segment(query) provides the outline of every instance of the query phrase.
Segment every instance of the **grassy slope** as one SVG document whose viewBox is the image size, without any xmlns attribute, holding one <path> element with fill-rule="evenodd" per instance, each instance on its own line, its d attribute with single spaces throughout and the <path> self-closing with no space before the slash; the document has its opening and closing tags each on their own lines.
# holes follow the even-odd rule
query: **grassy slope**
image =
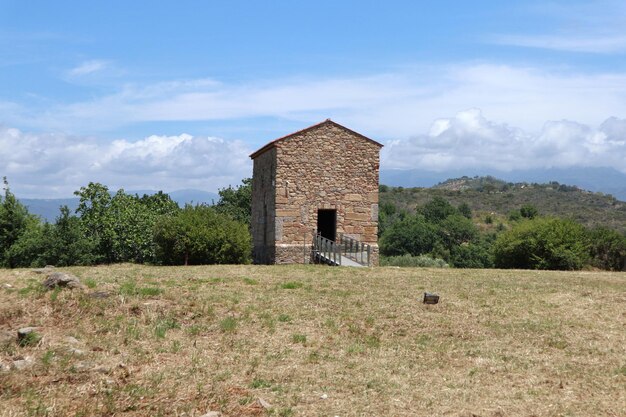
<svg viewBox="0 0 626 417">
<path fill-rule="evenodd" d="M 388 191 L 379 193 L 381 203 L 390 202 L 402 208 L 407 209 L 413 212 L 415 208 L 429 201 L 435 196 L 441 196 L 456 206 L 462 203 L 467 203 L 475 213 L 481 216 L 493 212 L 506 218 L 509 212 L 519 208 L 525 204 L 531 204 L 537 207 L 541 215 L 550 215 L 571 218 L 589 227 L 601 225 L 626 233 L 626 204 L 609 196 L 598 193 L 591 193 L 580 190 L 561 191 L 551 188 L 547 185 L 538 186 L 526 185 L 522 188 L 519 184 L 506 191 L 497 191 L 489 192 L 472 189 L 454 189 L 455 187 L 445 185 L 439 188 L 407 188 L 401 189 L 389 187 Z"/>
<path fill-rule="evenodd" d="M 310 266 L 259 267 L 255 266 L 167 267 L 120 265 L 107 267 L 69 268 L 91 289 L 43 293 L 38 290 L 42 277 L 28 270 L 0 270 L 0 283 L 10 283 L 15 289 L 0 289 L 0 329 L 15 329 L 28 325 L 41 326 L 42 341 L 34 347 L 5 346 L 0 358 L 5 363 L 18 356 L 32 356 L 37 364 L 29 370 L 0 373 L 0 415 L 64 415 L 200 415 L 215 409 L 227 415 L 349 415 L 611 416 L 626 415 L 626 273 L 401 269 L 391 268 L 357 269 Z M 422 291 L 437 291 L 443 299 L 439 305 L 427 306 L 419 303 Z M 78 338 L 83 355 L 69 354 L 67 336 Z M 112 296 L 99 300 L 86 294 L 95 291 L 109 291 Z M 267 411 L 256 403 L 260 397 L 273 406 Z"/>
</svg>

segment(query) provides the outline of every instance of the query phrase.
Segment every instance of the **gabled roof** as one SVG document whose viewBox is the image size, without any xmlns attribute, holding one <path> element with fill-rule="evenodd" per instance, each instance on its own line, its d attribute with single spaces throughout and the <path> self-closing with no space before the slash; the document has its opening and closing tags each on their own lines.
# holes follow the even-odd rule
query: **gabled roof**
<svg viewBox="0 0 626 417">
<path fill-rule="evenodd" d="M 276 146 L 276 144 L 283 141 L 300 134 L 320 127 L 324 125 L 330 124 L 334 126 L 344 130 L 348 132 L 364 139 L 380 147 L 383 147 L 383 145 L 361 134 L 343 126 L 335 122 L 330 119 L 326 119 L 326 120 L 322 122 L 292 133 L 274 140 L 270 142 L 250 155 L 249 157 L 253 159 L 270 149 Z"/>
</svg>

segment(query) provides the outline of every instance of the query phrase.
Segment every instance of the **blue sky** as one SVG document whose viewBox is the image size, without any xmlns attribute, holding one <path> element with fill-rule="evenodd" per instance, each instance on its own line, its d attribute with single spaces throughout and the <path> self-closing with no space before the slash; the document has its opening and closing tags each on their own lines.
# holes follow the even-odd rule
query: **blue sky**
<svg viewBox="0 0 626 417">
<path fill-rule="evenodd" d="M 112 188 L 176 190 L 188 187 L 214 191 L 252 174 L 248 154 L 269 140 L 329 118 L 384 143 L 381 169 L 525 169 L 555 167 L 602 166 L 626 171 L 626 3 L 618 1 L 579 2 L 573 1 L 536 2 L 292 1 L 150 1 L 0 1 L 0 175 L 6 175 L 15 193 L 25 197 L 64 197 L 91 181 L 103 182 Z"/>
</svg>

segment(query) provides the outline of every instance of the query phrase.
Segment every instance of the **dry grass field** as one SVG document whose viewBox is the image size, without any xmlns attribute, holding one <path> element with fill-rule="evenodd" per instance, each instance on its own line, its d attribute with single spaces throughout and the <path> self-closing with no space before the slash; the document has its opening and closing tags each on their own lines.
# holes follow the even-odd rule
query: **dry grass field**
<svg viewBox="0 0 626 417">
<path fill-rule="evenodd" d="M 312 266 L 238 266 L 160 267 L 118 265 L 65 269 L 86 283 L 86 289 L 43 291 L 40 284 L 44 277 L 29 270 L 0 270 L 0 330 L 15 335 L 20 327 L 37 326 L 36 334 L 22 341 L 6 340 L 0 350 L 0 416 L 199 416 L 215 411 L 228 416 L 626 416 L 626 273 L 377 268 L 359 269 Z M 442 298 L 438 305 L 421 304 L 423 291 L 437 292 Z"/>
</svg>

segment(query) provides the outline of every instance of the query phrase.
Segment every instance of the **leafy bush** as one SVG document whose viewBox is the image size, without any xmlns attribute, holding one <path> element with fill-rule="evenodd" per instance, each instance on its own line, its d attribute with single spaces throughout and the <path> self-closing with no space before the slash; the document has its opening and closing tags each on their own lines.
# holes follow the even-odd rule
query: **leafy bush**
<svg viewBox="0 0 626 417">
<path fill-rule="evenodd" d="M 456 268 L 488 268 L 493 267 L 493 260 L 488 243 L 468 243 L 467 244 L 459 245 L 454 247 L 451 252 L 451 263 Z"/>
<path fill-rule="evenodd" d="M 389 256 L 391 257 L 381 256 L 380 261 L 380 266 L 417 267 L 447 268 L 448 264 L 442 259 L 436 259 L 426 255 L 412 256 L 408 254 L 398 256 Z"/>
<path fill-rule="evenodd" d="M 428 253 L 432 250 L 437 240 L 437 227 L 425 221 L 424 217 L 420 215 L 406 216 L 404 219 L 392 224 L 385 232 L 380 239 L 380 248 L 381 254 L 388 256 L 397 256 L 406 254 L 413 255 Z"/>
<path fill-rule="evenodd" d="M 493 246 L 495 266 L 502 268 L 568 270 L 580 270 L 588 260 L 588 244 L 586 232 L 583 226 L 571 220 L 552 218 L 537 218 L 532 220 L 520 221 L 510 230 L 501 234 L 497 239 Z"/>
<path fill-rule="evenodd" d="M 247 178 L 242 180 L 242 184 L 235 188 L 229 186 L 228 188 L 220 189 L 219 192 L 220 198 L 215 207 L 218 212 L 229 215 L 234 219 L 249 226 L 251 222 L 252 187 L 252 178 Z"/>
<path fill-rule="evenodd" d="M 34 229 L 37 225 L 38 221 L 35 217 L 28 212 L 27 208 L 18 201 L 13 193 L 10 191 L 7 179 L 3 177 L 4 189 L 4 198 L 0 197 L 0 266 L 14 267 L 18 266 L 25 261 L 21 259 L 19 264 L 14 264 L 16 254 L 10 254 L 10 249 L 20 238 L 24 234 L 29 230 L 30 234 L 28 240 L 32 241 L 33 237 L 38 231 Z M 19 249 L 20 257 L 28 245 L 24 242 L 22 245 L 25 249 Z"/>
<path fill-rule="evenodd" d="M 525 204 L 519 210 L 521 217 L 529 219 L 531 219 L 535 218 L 539 214 L 538 210 L 534 205 L 530 204 Z"/>
<path fill-rule="evenodd" d="M 195 206 L 187 205 L 184 209 L 173 215 L 161 217 L 157 222 L 154 231 L 154 240 L 157 246 L 157 258 L 160 263 L 169 265 L 184 264 L 230 264 L 249 263 L 251 251 L 251 237 L 246 225 L 236 221 L 226 214 L 219 213 L 212 207 L 200 205 Z"/>
<path fill-rule="evenodd" d="M 441 241 L 449 251 L 454 247 L 475 240 L 478 236 L 478 230 L 471 220 L 459 214 L 454 214 L 447 217 L 440 222 L 440 226 L 439 233 Z"/>
<path fill-rule="evenodd" d="M 77 211 L 80 215 L 80 224 L 84 235 L 92 240 L 94 247 L 94 255 L 95 261 L 108 263 L 117 262 L 155 262 L 156 249 L 153 239 L 153 229 L 158 217 L 174 213 L 179 210 L 177 205 L 168 195 L 161 192 L 150 196 L 146 195 L 142 197 L 127 194 L 121 189 L 112 197 L 107 187 L 98 183 L 89 183 L 88 187 L 83 187 L 74 193 L 81 199 Z"/>
<path fill-rule="evenodd" d="M 418 212 L 423 215 L 426 220 L 431 223 L 438 223 L 442 221 L 451 215 L 458 213 L 458 210 L 442 197 L 436 195 L 433 199 L 418 209 Z"/>
<path fill-rule="evenodd" d="M 605 227 L 598 227 L 589 232 L 590 250 L 590 254 L 592 258 L 592 264 L 596 267 L 608 270 L 619 271 L 626 271 L 626 236 Z"/>
</svg>

